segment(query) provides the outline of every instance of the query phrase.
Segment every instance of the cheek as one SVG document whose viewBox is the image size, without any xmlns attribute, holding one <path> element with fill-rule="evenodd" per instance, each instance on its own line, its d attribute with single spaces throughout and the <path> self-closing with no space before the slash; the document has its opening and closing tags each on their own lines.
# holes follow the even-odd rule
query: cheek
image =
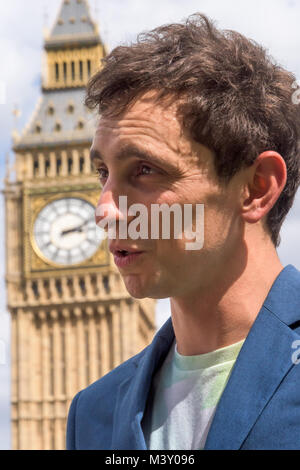
<svg viewBox="0 0 300 470">
<path fill-rule="evenodd" d="M 169 240 L 157 240 L 155 252 L 156 256 L 154 257 L 158 263 L 161 268 L 166 270 L 172 275 L 180 277 L 182 267 L 186 265 L 190 267 L 197 253 L 186 249 L 186 240 L 182 239 L 176 239 L 172 238 Z"/>
<path fill-rule="evenodd" d="M 205 213 L 204 234 L 204 248 L 208 250 L 218 249 L 219 250 L 223 249 L 225 250 L 231 245 L 237 242 L 242 235 L 239 215 L 231 208 L 223 206 L 219 208 L 211 210 L 207 209 Z"/>
</svg>

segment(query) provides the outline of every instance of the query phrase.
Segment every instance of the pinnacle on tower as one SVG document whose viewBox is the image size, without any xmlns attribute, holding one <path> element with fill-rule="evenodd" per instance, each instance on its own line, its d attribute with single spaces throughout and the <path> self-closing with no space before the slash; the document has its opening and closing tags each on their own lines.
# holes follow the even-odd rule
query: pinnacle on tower
<svg viewBox="0 0 300 470">
<path fill-rule="evenodd" d="M 95 41 L 99 41 L 98 29 L 96 23 L 92 20 L 89 7 L 87 0 L 63 0 L 59 13 L 55 22 L 46 41 L 46 48 L 59 47 L 65 44 L 72 45 L 73 42 L 83 42 L 87 44 Z"/>
</svg>

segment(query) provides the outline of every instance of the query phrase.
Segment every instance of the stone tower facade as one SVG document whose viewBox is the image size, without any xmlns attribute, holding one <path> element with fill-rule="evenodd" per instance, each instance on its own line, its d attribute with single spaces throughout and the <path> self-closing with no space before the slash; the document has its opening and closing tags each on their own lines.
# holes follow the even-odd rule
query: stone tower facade
<svg viewBox="0 0 300 470">
<path fill-rule="evenodd" d="M 95 127 L 95 117 L 83 105 L 85 87 L 89 78 L 100 66 L 106 51 L 85 0 L 64 0 L 53 28 L 45 39 L 41 97 L 30 121 L 20 136 L 14 137 L 15 171 L 5 182 L 6 229 L 6 269 L 7 301 L 12 321 L 11 341 L 12 373 L 12 435 L 13 449 L 65 449 L 66 418 L 71 401 L 75 394 L 145 347 L 152 339 L 155 329 L 155 300 L 137 300 L 130 297 L 114 264 L 101 230 L 95 226 L 94 212 L 100 189 L 89 158 L 89 152 Z"/>
</svg>

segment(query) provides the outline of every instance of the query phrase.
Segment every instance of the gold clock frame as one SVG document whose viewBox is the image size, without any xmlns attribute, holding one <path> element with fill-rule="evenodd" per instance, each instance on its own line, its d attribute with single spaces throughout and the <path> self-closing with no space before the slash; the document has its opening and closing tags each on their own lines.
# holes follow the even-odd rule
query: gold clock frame
<svg viewBox="0 0 300 470">
<path fill-rule="evenodd" d="M 53 188 L 49 193 L 49 188 L 44 190 L 30 190 L 24 191 L 24 221 L 24 238 L 23 242 L 24 252 L 24 273 L 26 278 L 34 278 L 46 276 L 51 272 L 54 275 L 76 273 L 94 272 L 98 272 L 104 269 L 111 265 L 111 259 L 108 248 L 107 238 L 105 238 L 96 251 L 91 257 L 80 263 L 69 265 L 63 265 L 55 263 L 45 257 L 37 246 L 34 237 L 34 224 L 40 211 L 50 203 L 65 198 L 78 198 L 86 201 L 96 207 L 99 196 L 99 186 L 89 188 L 81 186 L 75 188 L 69 188 Z"/>
<path fill-rule="evenodd" d="M 57 200 L 74 199 L 78 199 L 82 200 L 91 205 L 95 207 L 92 203 L 82 196 L 74 198 L 75 197 L 69 195 L 65 197 L 56 197 L 41 206 L 41 207 L 35 214 L 31 221 L 30 235 L 30 239 L 31 245 L 38 257 L 42 259 L 45 263 L 58 269 L 64 268 L 68 267 L 68 268 L 72 267 L 77 268 L 81 265 L 87 263 L 96 253 L 100 248 L 102 244 L 105 240 L 96 248 L 92 256 L 89 257 L 78 263 L 68 264 L 64 265 L 60 263 L 56 263 L 46 257 L 36 243 L 36 239 L 34 235 L 34 227 L 37 219 L 41 211 L 46 207 L 53 202 Z"/>
</svg>

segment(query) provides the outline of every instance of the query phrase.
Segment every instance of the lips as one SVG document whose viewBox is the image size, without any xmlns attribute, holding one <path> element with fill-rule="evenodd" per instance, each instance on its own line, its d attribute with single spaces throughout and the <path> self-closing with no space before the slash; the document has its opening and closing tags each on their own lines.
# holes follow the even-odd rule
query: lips
<svg viewBox="0 0 300 470">
<path fill-rule="evenodd" d="M 114 255 L 121 256 L 126 256 L 131 254 L 135 254 L 142 253 L 142 251 L 128 246 L 122 245 L 111 245 L 109 248 L 110 252 Z"/>
<path fill-rule="evenodd" d="M 144 252 L 131 247 L 126 246 L 114 245 L 109 248 L 111 252 L 114 256 L 114 261 L 116 265 L 119 269 L 123 269 L 128 268 L 130 269 L 138 263 L 139 263 L 141 258 L 143 258 Z"/>
</svg>

